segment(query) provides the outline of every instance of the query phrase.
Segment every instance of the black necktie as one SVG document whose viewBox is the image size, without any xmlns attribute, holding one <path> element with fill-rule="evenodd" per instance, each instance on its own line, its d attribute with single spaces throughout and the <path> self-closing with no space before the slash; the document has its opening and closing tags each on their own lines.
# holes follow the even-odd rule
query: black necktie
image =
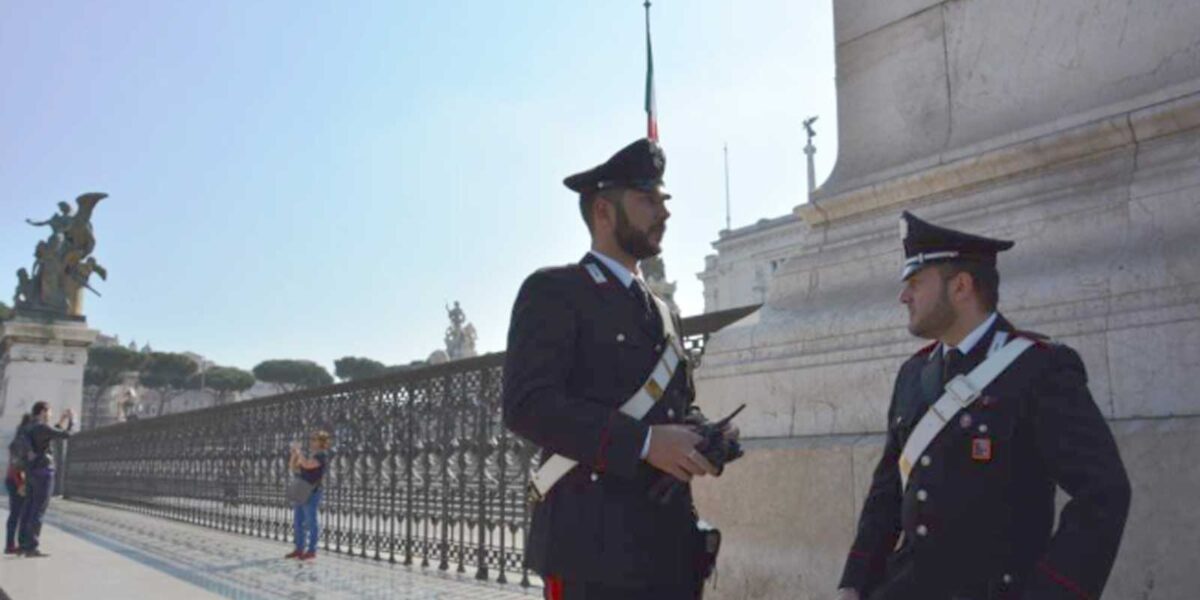
<svg viewBox="0 0 1200 600">
<path fill-rule="evenodd" d="M 643 309 L 643 319 L 655 330 L 661 330 L 662 326 L 661 321 L 661 317 L 654 299 L 641 280 L 634 278 L 630 285 L 630 291 L 639 302 Z"/>
<path fill-rule="evenodd" d="M 944 367 L 942 380 L 944 384 L 959 373 L 959 371 L 962 367 L 964 356 L 962 352 L 956 348 L 946 351 L 944 358 Z"/>
<path fill-rule="evenodd" d="M 633 295 L 638 301 L 643 309 L 644 312 L 648 317 L 652 309 L 653 302 L 641 281 L 636 278 L 631 280 L 629 289 Z"/>
</svg>

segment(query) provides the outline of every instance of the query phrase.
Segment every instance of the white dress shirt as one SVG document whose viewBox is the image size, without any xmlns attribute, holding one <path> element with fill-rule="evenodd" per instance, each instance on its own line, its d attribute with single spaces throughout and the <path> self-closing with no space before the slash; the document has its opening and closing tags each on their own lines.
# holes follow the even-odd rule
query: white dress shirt
<svg viewBox="0 0 1200 600">
<path fill-rule="evenodd" d="M 971 332 L 955 347 L 949 347 L 943 343 L 942 346 L 943 356 L 952 349 L 957 349 L 965 356 L 970 353 L 974 347 L 986 334 L 998 318 L 998 313 L 993 312 L 985 321 Z"/>
<path fill-rule="evenodd" d="M 631 286 L 633 280 L 637 278 L 640 282 L 640 278 L 618 261 L 596 250 L 591 250 L 588 252 L 597 259 L 609 269 L 621 282 L 627 288 Z"/>
</svg>

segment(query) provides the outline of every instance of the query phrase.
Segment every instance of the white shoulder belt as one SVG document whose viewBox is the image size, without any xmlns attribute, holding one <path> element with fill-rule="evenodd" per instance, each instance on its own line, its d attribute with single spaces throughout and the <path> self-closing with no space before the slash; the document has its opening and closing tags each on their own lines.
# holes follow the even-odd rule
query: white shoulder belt
<svg viewBox="0 0 1200 600">
<path fill-rule="evenodd" d="M 643 419 L 663 395 L 673 377 L 678 366 L 686 358 L 679 342 L 669 308 L 663 301 L 651 294 L 662 319 L 666 337 L 663 350 L 656 364 L 643 384 L 618 410 L 637 420 Z M 579 464 L 574 460 L 557 454 L 552 456 L 531 475 L 529 493 L 531 500 L 536 502 L 544 498 L 555 484 Z"/>
<path fill-rule="evenodd" d="M 907 487 L 909 476 L 915 464 L 936 437 L 955 416 L 960 411 L 968 407 L 981 395 L 982 391 L 1026 350 L 1034 345 L 1030 339 L 1016 338 L 1004 345 L 1007 334 L 1001 331 L 996 333 L 996 339 L 986 360 L 968 374 L 956 376 L 946 384 L 944 393 L 929 409 L 909 436 L 898 461 L 903 486 Z"/>
</svg>

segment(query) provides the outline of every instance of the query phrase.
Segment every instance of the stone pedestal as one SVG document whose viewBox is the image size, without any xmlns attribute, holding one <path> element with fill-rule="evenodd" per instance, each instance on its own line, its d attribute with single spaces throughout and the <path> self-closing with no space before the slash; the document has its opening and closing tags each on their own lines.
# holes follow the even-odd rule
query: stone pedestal
<svg viewBox="0 0 1200 600">
<path fill-rule="evenodd" d="M 84 321 L 64 320 L 47 321 L 17 315 L 11 320 L 0 323 L 0 435 L 6 443 L 19 423 L 22 414 L 27 413 L 36 401 L 47 401 L 57 415 L 69 407 L 75 412 L 77 428 L 82 410 L 83 374 L 87 359 L 87 349 L 96 338 L 98 331 L 89 329 Z"/>
<path fill-rule="evenodd" d="M 901 256 L 897 217 L 905 208 L 941 225 L 1017 242 L 1015 249 L 1000 256 L 1001 310 L 1019 327 L 1045 333 L 1079 350 L 1089 372 L 1092 395 L 1113 426 L 1134 486 L 1133 507 L 1106 598 L 1190 598 L 1200 582 L 1193 558 L 1200 550 L 1196 518 L 1178 504 L 1200 492 L 1200 467 L 1194 459 L 1200 426 L 1200 399 L 1194 379 L 1200 357 L 1200 2 L 1161 0 L 1149 8 L 1110 1 L 838 0 L 835 4 L 840 144 L 838 162 L 830 179 L 796 213 L 806 224 L 772 281 L 757 320 L 729 327 L 710 338 L 697 380 L 699 401 L 708 414 L 723 414 L 744 401 L 751 405 L 739 419 L 749 450 L 745 461 L 731 466 L 725 479 L 697 485 L 700 510 L 727 534 L 717 598 L 831 598 L 850 544 L 871 471 L 878 460 L 893 381 L 899 364 L 924 343 L 909 336 L 898 297 Z"/>
</svg>

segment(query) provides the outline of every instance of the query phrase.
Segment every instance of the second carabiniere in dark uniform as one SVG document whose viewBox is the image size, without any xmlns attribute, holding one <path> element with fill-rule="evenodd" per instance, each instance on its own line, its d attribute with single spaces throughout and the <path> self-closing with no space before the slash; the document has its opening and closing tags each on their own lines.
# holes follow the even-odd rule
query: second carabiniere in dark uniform
<svg viewBox="0 0 1200 600">
<path fill-rule="evenodd" d="M 876 600 L 1098 599 L 1115 560 L 1130 502 L 1129 482 L 1108 424 L 1090 395 L 1084 365 L 1074 349 L 1014 328 L 996 309 L 999 281 L 995 255 L 1014 244 L 933 226 L 905 212 L 902 223 L 906 259 L 900 300 L 909 308 L 909 332 L 935 341 L 900 366 L 888 415 L 887 441 L 862 510 L 858 531 L 841 577 L 842 597 Z M 1069 497 L 1055 525 L 1055 488 L 1061 488 Z"/>
</svg>

